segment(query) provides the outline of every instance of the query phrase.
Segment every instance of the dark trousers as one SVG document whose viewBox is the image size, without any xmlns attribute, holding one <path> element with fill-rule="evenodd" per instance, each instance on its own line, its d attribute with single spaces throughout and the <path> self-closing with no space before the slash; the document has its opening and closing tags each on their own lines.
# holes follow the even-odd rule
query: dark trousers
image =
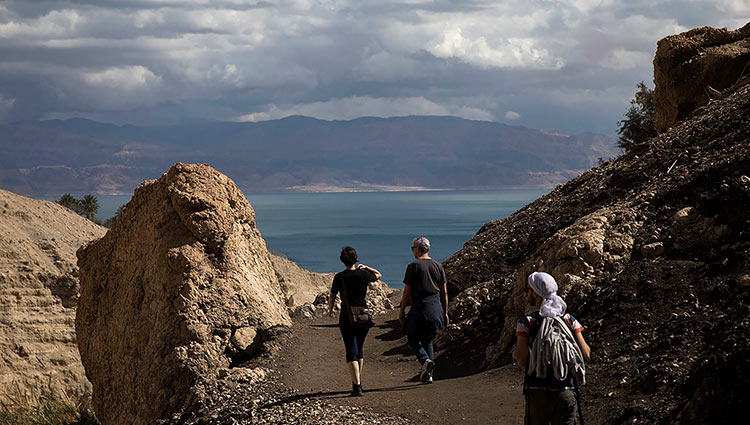
<svg viewBox="0 0 750 425">
<path fill-rule="evenodd" d="M 576 422 L 577 403 L 574 390 L 557 390 L 529 389 L 526 400 L 527 404 L 525 423 L 527 425 L 574 425 Z"/>
<path fill-rule="evenodd" d="M 363 345 L 369 330 L 369 327 L 365 326 L 351 326 L 347 323 L 340 321 L 339 326 L 346 350 L 346 359 L 347 363 L 356 361 L 363 358 Z"/>
<path fill-rule="evenodd" d="M 406 330 L 408 342 L 413 351 L 414 351 L 419 362 L 423 364 L 427 359 L 434 360 L 434 354 L 433 339 L 436 333 L 427 331 L 425 331 L 425 327 L 418 319 L 413 316 L 406 319 Z"/>
<path fill-rule="evenodd" d="M 413 350 L 419 362 L 423 364 L 427 359 L 434 360 L 434 356 L 433 339 L 437 332 L 444 328 L 442 307 L 438 293 L 419 300 L 414 300 L 411 308 L 407 316 L 405 325 L 407 337 L 410 346 Z"/>
</svg>

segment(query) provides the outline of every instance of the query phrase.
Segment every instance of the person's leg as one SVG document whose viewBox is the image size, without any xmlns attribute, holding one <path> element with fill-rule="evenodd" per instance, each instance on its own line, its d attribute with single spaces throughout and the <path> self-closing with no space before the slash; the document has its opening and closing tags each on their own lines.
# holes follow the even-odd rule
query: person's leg
<svg viewBox="0 0 750 425">
<path fill-rule="evenodd" d="M 340 330 L 346 351 L 346 360 L 351 379 L 353 384 L 359 384 L 360 380 L 359 365 L 357 357 L 357 346 L 356 337 L 354 331 L 347 326 L 340 325 Z"/>
<path fill-rule="evenodd" d="M 576 423 L 577 401 L 573 390 L 566 390 L 555 393 L 554 411 L 551 419 L 553 425 L 573 425 Z"/>
<path fill-rule="evenodd" d="M 406 330 L 408 343 L 416 355 L 418 361 L 422 364 L 428 359 L 428 355 L 421 342 L 420 327 L 419 318 L 409 313 L 406 320 Z"/>
<path fill-rule="evenodd" d="M 360 379 L 361 375 L 360 376 L 359 362 L 355 360 L 355 361 L 348 362 L 348 367 L 350 374 L 352 382 L 352 384 L 356 385 L 360 385 L 361 381 Z"/>
<path fill-rule="evenodd" d="M 426 371 L 429 377 L 433 377 L 434 365 L 434 353 L 433 338 L 431 335 L 429 338 L 425 338 L 420 342 L 423 348 L 427 357 L 433 364 L 430 368 Z"/>
<path fill-rule="evenodd" d="M 552 415 L 554 404 L 554 398 L 549 396 L 554 392 L 545 390 L 538 390 L 530 389 L 528 397 L 527 416 L 526 424 L 531 425 L 549 425 L 552 419 Z"/>
<path fill-rule="evenodd" d="M 364 359 L 363 345 L 369 331 L 369 327 L 363 327 L 357 330 L 355 337 L 355 342 L 357 351 L 357 359 L 359 375 L 359 380 L 357 381 L 361 386 L 361 380 L 362 370 Z"/>
<path fill-rule="evenodd" d="M 429 337 L 425 336 L 420 342 L 420 343 L 424 350 L 426 355 L 429 359 L 434 361 L 434 354 L 433 337 L 431 334 Z"/>
</svg>

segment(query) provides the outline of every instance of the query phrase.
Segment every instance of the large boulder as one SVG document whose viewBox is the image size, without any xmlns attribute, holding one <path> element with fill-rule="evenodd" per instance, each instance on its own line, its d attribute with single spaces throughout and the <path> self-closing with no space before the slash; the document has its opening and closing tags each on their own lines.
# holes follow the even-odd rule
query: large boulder
<svg viewBox="0 0 750 425">
<path fill-rule="evenodd" d="M 697 28 L 684 33 L 666 37 L 658 42 L 656 55 L 654 59 L 654 72 L 655 90 L 654 94 L 655 124 L 658 132 L 664 132 L 698 108 L 705 105 L 722 91 L 736 84 L 742 77 L 750 75 L 750 23 L 735 31 L 707 27 Z"/>
<path fill-rule="evenodd" d="M 255 225 L 254 211 L 242 193 L 230 179 L 208 166 L 177 163 L 159 179 L 145 182 L 136 188 L 134 196 L 105 236 L 78 251 L 81 291 L 75 324 L 80 352 L 87 375 L 93 385 L 93 406 L 102 424 L 152 424 L 177 412 L 200 407 L 206 387 L 215 380 L 218 372 L 246 360 L 249 353 L 257 352 L 274 327 L 291 325 L 281 289 L 264 241 Z"/>
<path fill-rule="evenodd" d="M 103 235 L 106 229 L 55 203 L 30 199 L 0 189 L 0 365 L 0 405 L 9 406 L 17 402 L 32 402 L 42 396 L 50 394 L 75 400 L 90 394 L 91 388 L 80 361 L 73 324 L 78 293 L 78 269 L 74 252 L 82 245 Z"/>
</svg>

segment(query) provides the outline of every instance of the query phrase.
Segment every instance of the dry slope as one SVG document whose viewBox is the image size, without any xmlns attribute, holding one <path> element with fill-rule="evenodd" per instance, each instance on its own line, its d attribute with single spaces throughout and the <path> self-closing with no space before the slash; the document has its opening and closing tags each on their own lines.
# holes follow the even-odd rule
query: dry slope
<svg viewBox="0 0 750 425">
<path fill-rule="evenodd" d="M 0 189 L 0 365 L 0 402 L 7 404 L 13 401 L 33 401 L 44 391 L 63 392 L 72 397 L 79 397 L 91 391 L 80 361 L 73 324 L 78 293 L 78 269 L 76 265 L 75 251 L 82 245 L 103 235 L 107 230 L 55 203 L 29 199 Z"/>
<path fill-rule="evenodd" d="M 466 355 L 466 346 L 478 365 L 493 366 L 509 363 L 515 322 L 526 310 L 523 293 L 526 275 L 535 269 L 553 273 L 572 312 L 584 324 L 593 352 L 586 395 L 585 413 L 598 423 L 731 423 L 750 402 L 750 339 L 750 212 L 750 85 L 744 85 L 707 105 L 644 146 L 585 173 L 505 219 L 486 223 L 464 247 L 445 262 L 453 300 L 451 312 L 455 323 L 439 339 L 443 346 Z"/>
</svg>

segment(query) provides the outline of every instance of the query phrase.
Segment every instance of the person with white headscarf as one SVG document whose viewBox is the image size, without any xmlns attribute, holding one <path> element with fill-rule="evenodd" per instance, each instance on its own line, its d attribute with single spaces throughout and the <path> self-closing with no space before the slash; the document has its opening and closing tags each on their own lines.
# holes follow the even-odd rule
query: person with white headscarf
<svg viewBox="0 0 750 425">
<path fill-rule="evenodd" d="M 526 398 L 526 424 L 532 425 L 565 424 L 574 424 L 578 404 L 576 394 L 577 389 L 574 368 L 545 368 L 542 364 L 541 370 L 563 370 L 565 376 L 556 377 L 554 373 L 532 373 L 530 363 L 530 348 L 535 342 L 540 329 L 550 325 L 550 320 L 562 322 L 568 328 L 567 337 L 574 339 L 577 346 L 573 353 L 587 362 L 590 358 L 590 349 L 583 337 L 581 324 L 571 315 L 567 313 L 567 303 L 557 294 L 558 286 L 555 280 L 550 274 L 542 272 L 534 272 L 527 277 L 526 295 L 530 305 L 535 307 L 536 311 L 520 319 L 516 329 L 517 343 L 513 356 L 519 366 L 527 371 L 524 387 Z M 540 359 L 535 358 L 536 363 L 540 363 Z M 541 358 L 541 364 L 546 361 Z"/>
<path fill-rule="evenodd" d="M 528 276 L 528 285 L 538 296 L 542 298 L 541 304 L 539 307 L 539 312 L 542 317 L 559 317 L 564 315 L 567 308 L 565 301 L 557 294 L 558 287 L 556 282 L 552 276 L 543 272 L 534 272 Z"/>
</svg>

